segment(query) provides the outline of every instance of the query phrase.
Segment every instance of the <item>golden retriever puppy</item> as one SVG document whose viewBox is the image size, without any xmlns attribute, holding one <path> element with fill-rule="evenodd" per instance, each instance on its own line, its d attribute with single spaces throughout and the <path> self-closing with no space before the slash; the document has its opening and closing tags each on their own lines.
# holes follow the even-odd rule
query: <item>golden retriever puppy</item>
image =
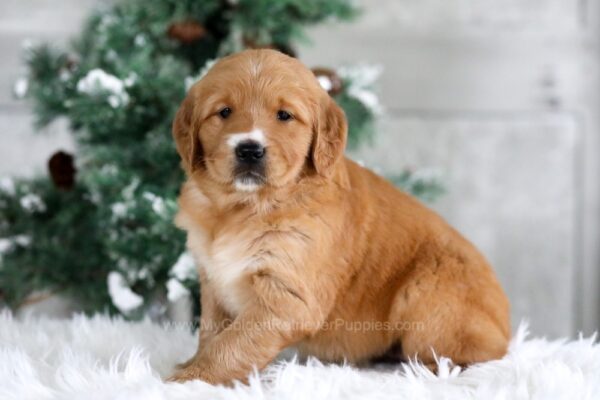
<svg viewBox="0 0 600 400">
<path fill-rule="evenodd" d="M 313 355 L 323 360 L 361 363 L 383 356 L 404 359 L 416 357 L 425 364 L 434 365 L 436 356 L 445 356 L 462 365 L 500 358 L 506 353 L 510 335 L 509 304 L 490 266 L 474 246 L 432 211 L 370 171 L 343 157 L 347 134 L 346 116 L 319 84 L 311 71 L 295 59 L 272 50 L 249 50 L 222 59 L 189 91 L 176 116 L 172 131 L 188 178 L 181 191 L 176 225 L 187 231 L 187 245 L 197 261 L 201 285 L 201 309 L 200 344 L 195 356 L 180 367 L 171 380 L 201 379 L 211 383 L 229 383 L 233 380 L 244 380 L 253 369 L 263 369 L 282 349 L 295 345 L 303 355 Z"/>
</svg>

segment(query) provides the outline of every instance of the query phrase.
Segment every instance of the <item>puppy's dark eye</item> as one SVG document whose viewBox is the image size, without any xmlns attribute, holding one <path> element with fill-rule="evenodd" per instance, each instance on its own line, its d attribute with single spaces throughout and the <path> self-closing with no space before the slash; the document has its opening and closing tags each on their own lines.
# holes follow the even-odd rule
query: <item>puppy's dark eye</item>
<svg viewBox="0 0 600 400">
<path fill-rule="evenodd" d="M 281 121 L 288 121 L 292 119 L 293 117 L 291 114 L 284 110 L 279 110 L 277 113 L 277 119 Z"/>
<path fill-rule="evenodd" d="M 226 119 L 231 115 L 232 111 L 232 109 L 228 107 L 226 107 L 219 111 L 219 116 L 220 114 L 221 118 Z"/>
</svg>

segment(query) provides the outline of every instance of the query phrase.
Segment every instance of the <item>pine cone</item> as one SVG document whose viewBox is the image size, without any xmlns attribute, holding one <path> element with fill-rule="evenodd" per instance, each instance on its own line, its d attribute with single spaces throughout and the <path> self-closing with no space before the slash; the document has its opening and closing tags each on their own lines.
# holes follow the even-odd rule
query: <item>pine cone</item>
<svg viewBox="0 0 600 400">
<path fill-rule="evenodd" d="M 273 45 L 275 49 L 291 57 L 296 58 L 297 58 L 297 53 L 295 49 L 288 45 L 280 45 L 277 44 Z"/>
<path fill-rule="evenodd" d="M 67 71 L 72 72 L 76 70 L 79 66 L 79 60 L 76 56 L 72 55 L 68 55 L 66 58 L 64 67 Z"/>
<path fill-rule="evenodd" d="M 59 189 L 67 191 L 72 189 L 75 183 L 76 168 L 74 166 L 74 159 L 72 155 L 62 151 L 58 151 L 52 155 L 48 162 L 48 167 L 50 175 L 55 186 Z"/>
<path fill-rule="evenodd" d="M 172 23 L 168 29 L 167 33 L 169 37 L 178 41 L 184 44 L 191 44 L 196 42 L 200 40 L 206 36 L 208 31 L 205 27 L 198 22 L 193 20 L 189 20 Z"/>
<path fill-rule="evenodd" d="M 317 78 L 322 87 L 332 96 L 339 94 L 343 88 L 343 83 L 341 79 L 334 70 L 322 67 L 316 67 L 311 69 L 313 73 Z"/>
</svg>

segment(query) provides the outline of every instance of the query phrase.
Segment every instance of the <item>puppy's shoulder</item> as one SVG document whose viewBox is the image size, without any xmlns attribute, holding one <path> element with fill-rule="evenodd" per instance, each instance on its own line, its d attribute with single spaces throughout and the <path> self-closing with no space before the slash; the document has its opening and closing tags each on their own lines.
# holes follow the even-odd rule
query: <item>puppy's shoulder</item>
<svg viewBox="0 0 600 400">
<path fill-rule="evenodd" d="M 179 208 L 175 218 L 175 222 L 178 227 L 187 230 L 197 225 L 199 220 L 205 220 L 210 202 L 208 198 L 200 188 L 191 180 L 187 180 L 182 186 L 178 201 Z"/>
</svg>

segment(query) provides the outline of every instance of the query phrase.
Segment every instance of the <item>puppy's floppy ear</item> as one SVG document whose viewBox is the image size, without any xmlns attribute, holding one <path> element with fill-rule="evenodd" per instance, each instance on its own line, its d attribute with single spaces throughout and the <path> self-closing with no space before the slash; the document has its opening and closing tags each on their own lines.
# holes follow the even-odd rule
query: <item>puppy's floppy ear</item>
<svg viewBox="0 0 600 400">
<path fill-rule="evenodd" d="M 175 140 L 177 149 L 182 161 L 182 165 L 187 174 L 191 174 L 202 163 L 203 151 L 198 136 L 198 126 L 194 119 L 193 110 L 194 100 L 190 92 L 183 101 L 174 119 L 172 127 L 172 133 Z"/>
<path fill-rule="evenodd" d="M 311 152 L 312 160 L 317 173 L 328 178 L 333 171 L 335 165 L 342 157 L 346 146 L 347 136 L 347 120 L 344 112 L 329 95 L 323 97 L 320 103 L 319 115 L 314 128 L 314 134 Z"/>
</svg>

